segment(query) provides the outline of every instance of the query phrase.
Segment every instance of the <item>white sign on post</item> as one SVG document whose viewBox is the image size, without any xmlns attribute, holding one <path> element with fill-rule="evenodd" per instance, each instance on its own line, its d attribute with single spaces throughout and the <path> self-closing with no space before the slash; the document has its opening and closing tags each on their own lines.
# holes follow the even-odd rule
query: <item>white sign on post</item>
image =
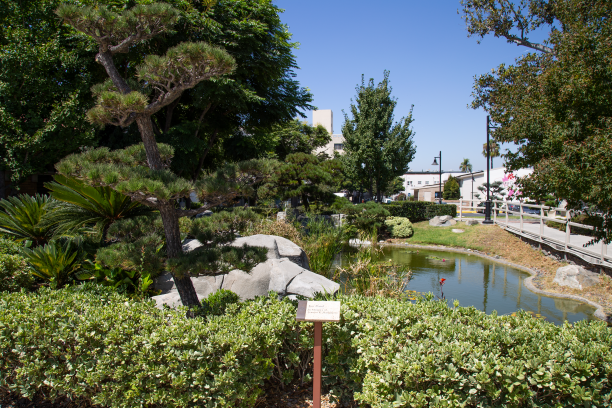
<svg viewBox="0 0 612 408">
<path fill-rule="evenodd" d="M 299 301 L 296 319 L 299 321 L 324 322 L 340 322 L 340 301 Z"/>
</svg>

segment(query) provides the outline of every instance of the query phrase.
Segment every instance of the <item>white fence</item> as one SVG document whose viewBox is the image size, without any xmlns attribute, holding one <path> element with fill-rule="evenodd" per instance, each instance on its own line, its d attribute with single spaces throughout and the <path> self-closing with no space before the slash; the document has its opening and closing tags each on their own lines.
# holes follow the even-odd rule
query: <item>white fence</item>
<svg viewBox="0 0 612 408">
<path fill-rule="evenodd" d="M 592 226 L 571 222 L 572 212 L 564 209 L 538 205 L 526 204 L 518 202 L 509 202 L 498 200 L 492 200 L 491 219 L 497 225 L 518 235 L 523 236 L 539 243 L 548 245 L 558 251 L 576 256 L 591 264 L 612 267 L 612 255 L 608 255 L 608 246 L 602 242 L 593 245 L 583 246 L 594 237 L 572 234 L 572 227 L 593 230 Z M 470 209 L 484 212 L 484 207 L 476 207 L 473 200 L 460 200 L 458 207 L 458 217 L 461 222 L 465 218 L 464 211 Z M 560 231 L 545 224 L 546 220 L 564 225 L 565 231 Z M 564 216 L 556 215 L 560 211 Z"/>
</svg>

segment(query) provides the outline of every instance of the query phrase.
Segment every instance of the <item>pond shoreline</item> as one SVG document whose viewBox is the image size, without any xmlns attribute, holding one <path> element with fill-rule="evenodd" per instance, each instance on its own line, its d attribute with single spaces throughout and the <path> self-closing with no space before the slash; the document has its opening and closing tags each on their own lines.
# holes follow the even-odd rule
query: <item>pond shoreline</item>
<svg viewBox="0 0 612 408">
<path fill-rule="evenodd" d="M 491 256 L 477 250 L 451 247 L 439 245 L 425 245 L 401 243 L 393 243 L 386 242 L 378 244 L 381 246 L 428 249 L 428 250 L 452 252 L 466 254 L 472 254 L 493 262 L 503 264 L 523 271 L 531 275 L 524 282 L 525 287 L 531 292 L 552 298 L 562 298 L 574 300 L 584 303 L 596 308 L 593 316 L 609 324 L 612 324 L 612 315 L 606 314 L 603 306 L 593 301 L 577 295 L 556 293 L 543 290 L 536 287 L 532 280 L 539 275 L 539 271 L 506 260 L 500 256 Z"/>
</svg>

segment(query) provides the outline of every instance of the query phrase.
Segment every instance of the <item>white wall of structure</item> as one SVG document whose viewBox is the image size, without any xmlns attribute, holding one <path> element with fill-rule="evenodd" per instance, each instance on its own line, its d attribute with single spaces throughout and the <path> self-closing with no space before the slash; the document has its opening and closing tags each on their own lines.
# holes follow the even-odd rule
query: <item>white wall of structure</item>
<svg viewBox="0 0 612 408">
<path fill-rule="evenodd" d="M 327 129 L 331 136 L 331 141 L 327 145 L 320 148 L 315 151 L 315 154 L 326 153 L 329 157 L 333 157 L 335 152 L 342 154 L 344 151 L 343 147 L 344 145 L 344 138 L 342 134 L 333 134 L 333 114 L 332 110 L 315 110 L 313 113 L 313 126 L 321 125 Z"/>
<path fill-rule="evenodd" d="M 457 176 L 460 186 L 460 192 L 463 199 L 469 199 L 473 198 L 475 202 L 478 202 L 486 200 L 486 193 L 484 194 L 478 190 L 479 186 L 485 185 L 487 178 L 487 171 L 470 174 L 468 173 Z M 503 180 L 506 175 L 506 167 L 499 167 L 490 170 L 490 184 L 499 181 L 503 182 Z M 527 169 L 523 169 L 513 172 L 515 177 L 523 177 L 532 173 L 534 169 L 528 168 Z M 480 194 L 480 199 L 476 198 L 476 194 Z"/>
<path fill-rule="evenodd" d="M 401 176 L 404 181 L 404 185 L 405 189 L 403 192 L 406 196 L 410 197 L 414 196 L 414 188 L 418 188 L 428 186 L 428 185 L 439 184 L 440 180 L 440 176 L 439 172 L 422 171 L 424 172 L 410 172 L 405 174 Z M 456 172 L 442 172 L 442 184 L 446 181 L 450 175 L 456 176 L 464 173 Z"/>
</svg>

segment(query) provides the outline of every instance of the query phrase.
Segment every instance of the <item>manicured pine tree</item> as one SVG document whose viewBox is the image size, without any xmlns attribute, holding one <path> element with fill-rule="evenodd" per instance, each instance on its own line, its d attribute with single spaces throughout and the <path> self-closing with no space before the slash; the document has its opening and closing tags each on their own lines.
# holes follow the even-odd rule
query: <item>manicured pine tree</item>
<svg viewBox="0 0 612 408">
<path fill-rule="evenodd" d="M 127 195 L 134 200 L 157 209 L 160 213 L 166 240 L 167 259 L 166 265 L 171 271 L 183 304 L 189 307 L 200 305 L 190 277 L 199 273 L 214 273 L 204 267 L 194 271 L 184 260 L 178 222 L 179 217 L 194 215 L 214 206 L 225 203 L 244 193 L 250 184 L 263 178 L 262 163 L 253 161 L 226 166 L 207 176 L 193 181 L 181 178 L 169 170 L 173 152 L 171 147 L 156 142 L 151 116 L 164 107 L 176 101 L 182 92 L 202 82 L 230 73 L 235 67 L 234 59 L 223 50 L 201 42 L 195 43 L 185 42 L 167 50 L 164 56 L 148 55 L 137 69 L 137 79 L 125 79 L 118 70 L 113 59 L 114 55 L 127 52 L 133 46 L 170 30 L 179 17 L 179 12 L 167 4 L 154 3 L 147 5 L 138 5 L 121 13 L 115 13 L 104 7 L 93 8 L 64 4 L 57 11 L 58 16 L 66 23 L 93 38 L 100 48 L 95 60 L 105 68 L 110 79 L 92 89 L 97 98 L 97 105 L 86 114 L 90 121 L 102 125 L 109 124 L 124 127 L 136 122 L 143 143 L 117 151 L 101 148 L 68 157 L 56 165 L 59 174 L 80 179 L 88 184 L 107 186 Z M 177 208 L 177 200 L 189 196 L 193 191 L 205 205 L 196 210 Z M 253 255 L 252 251 L 237 251 L 237 255 L 226 259 L 237 259 Z M 211 253 L 201 252 L 209 264 L 218 263 L 218 259 L 211 259 Z M 191 265 L 202 265 L 194 261 Z"/>
</svg>

